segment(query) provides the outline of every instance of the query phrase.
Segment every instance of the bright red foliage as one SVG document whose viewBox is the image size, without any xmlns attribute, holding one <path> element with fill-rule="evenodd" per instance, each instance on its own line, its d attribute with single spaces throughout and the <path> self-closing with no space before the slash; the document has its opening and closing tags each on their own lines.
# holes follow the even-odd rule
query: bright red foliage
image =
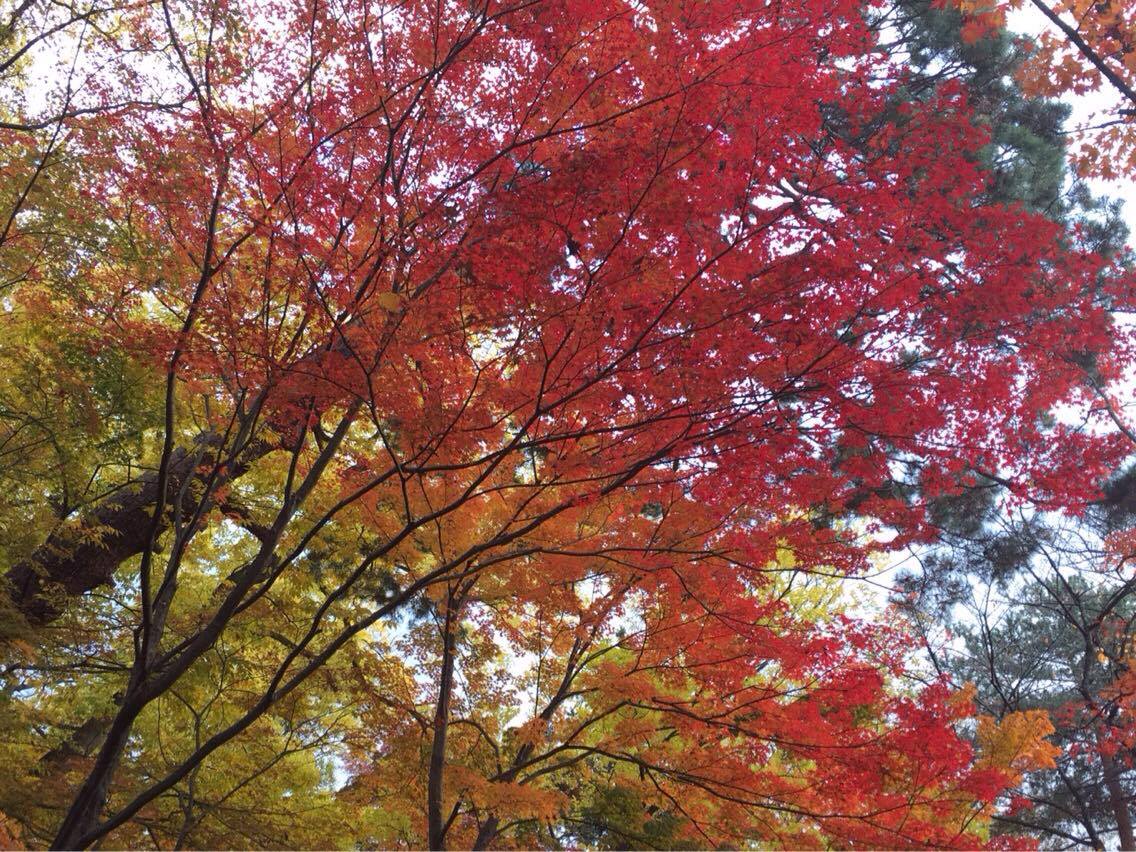
<svg viewBox="0 0 1136 852">
<path fill-rule="evenodd" d="M 617 2 L 451 5 L 270 4 L 243 23 L 217 6 L 207 62 L 183 68 L 186 104 L 172 111 L 135 110 L 83 123 L 74 131 L 93 156 L 113 157 L 115 167 L 90 173 L 90 193 L 164 249 L 107 271 L 83 312 L 100 318 L 108 338 L 165 362 L 179 346 L 179 372 L 197 388 L 231 400 L 256 398 L 279 431 L 356 395 L 396 428 L 405 458 L 467 466 L 518 437 L 547 445 L 562 464 L 608 478 L 650 462 L 679 460 L 698 497 L 730 509 L 744 503 L 784 524 L 785 506 L 840 506 L 889 475 L 885 459 L 917 453 L 932 491 L 966 464 L 1033 476 L 1037 496 L 1062 498 L 1093 448 L 1061 428 L 1041 433 L 1036 414 L 1062 399 L 1079 372 L 1069 355 L 1102 345 L 1108 327 L 1089 283 L 1100 262 L 1061 250 L 1057 225 L 1014 211 L 971 204 L 985 179 L 966 158 L 982 141 L 957 90 L 890 123 L 877 120 L 890 92 L 869 82 L 877 69 L 855 4 L 825 1 L 749 9 L 704 2 L 629 7 Z M 155 296 L 190 328 L 177 334 L 151 307 Z M 136 32 L 162 27 L 147 6 Z M 904 510 L 875 500 L 868 508 L 885 515 Z"/>
</svg>

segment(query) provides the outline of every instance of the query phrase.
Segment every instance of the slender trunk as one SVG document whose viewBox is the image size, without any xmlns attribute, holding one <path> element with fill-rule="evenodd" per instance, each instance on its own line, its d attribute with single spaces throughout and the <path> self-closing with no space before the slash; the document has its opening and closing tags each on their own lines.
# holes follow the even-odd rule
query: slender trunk
<svg viewBox="0 0 1136 852">
<path fill-rule="evenodd" d="M 443 774 L 445 763 L 445 754 L 452 688 L 455 650 L 455 602 L 452 594 L 448 597 L 443 630 L 443 648 L 439 691 L 433 728 L 433 740 L 430 760 L 427 796 L 428 848 L 434 850 L 444 850 L 443 797 Z"/>
<path fill-rule="evenodd" d="M 1136 839 L 1126 796 L 1120 781 L 1119 772 L 1112 756 L 1102 753 L 1101 756 L 1104 778 L 1119 836 L 1121 850 L 1136 850 Z"/>
<path fill-rule="evenodd" d="M 567 698 L 572 682 L 581 669 L 576 666 L 578 656 L 585 647 L 578 638 L 573 644 L 564 675 L 556 692 L 539 715 L 546 723 L 551 721 L 561 703 Z M 472 848 L 474 850 L 485 850 L 497 836 L 501 820 L 495 815 L 490 815 L 480 827 Z M 510 767 L 498 777 L 498 781 L 513 782 L 522 767 L 532 754 L 534 747 L 531 743 L 525 743 L 517 751 Z"/>
<path fill-rule="evenodd" d="M 108 797 L 111 783 L 137 717 L 149 702 L 145 695 L 149 676 L 158 655 L 162 636 L 177 584 L 175 579 L 186 539 L 180 538 L 174 544 L 167 571 L 171 579 L 164 584 L 152 606 L 151 637 L 148 647 L 144 640 L 136 658 L 122 707 L 106 729 L 107 733 L 92 769 L 74 800 L 52 844 L 55 849 L 77 849 L 98 825 Z M 144 559 L 141 570 L 149 571 L 149 563 Z"/>
<path fill-rule="evenodd" d="M 74 800 L 53 842 L 53 848 L 79 849 L 85 841 L 99 839 L 99 822 L 119 760 L 128 740 L 134 722 L 149 703 L 163 694 L 217 639 L 224 630 L 240 602 L 272 559 L 280 536 L 288 522 L 318 480 L 343 439 L 358 409 L 349 409 L 299 487 L 284 504 L 245 576 L 231 589 L 213 617 L 178 654 L 160 668 L 156 669 L 166 619 L 176 586 L 176 571 L 172 565 L 167 570 L 169 581 L 163 583 L 153 604 L 149 643 L 144 635 L 136 650 L 134 666 L 121 708 L 109 731 L 92 769 Z M 175 543 L 170 559 L 179 561 L 184 540 Z M 139 571 L 144 575 L 149 569 L 145 562 Z"/>
<path fill-rule="evenodd" d="M 137 706 L 123 707 L 111 726 L 96 758 L 95 763 L 71 805 L 51 845 L 52 849 L 81 849 L 84 840 L 97 826 L 107 799 L 111 782 L 128 739 L 134 721 L 144 705 L 138 702 Z"/>
</svg>

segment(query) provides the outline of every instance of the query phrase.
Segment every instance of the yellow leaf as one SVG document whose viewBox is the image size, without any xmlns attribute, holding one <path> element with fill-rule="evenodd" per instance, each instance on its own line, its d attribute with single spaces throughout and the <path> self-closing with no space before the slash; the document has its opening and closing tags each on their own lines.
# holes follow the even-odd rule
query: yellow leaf
<svg viewBox="0 0 1136 852">
<path fill-rule="evenodd" d="M 1048 715 L 1044 710 L 1030 710 L 1009 713 L 1000 722 L 989 716 L 979 717 L 977 736 L 981 765 L 1002 770 L 1017 784 L 1024 772 L 1055 767 L 1054 758 L 1060 754 L 1060 749 L 1045 739 L 1055 731 Z"/>
<path fill-rule="evenodd" d="M 392 292 L 384 292 L 377 295 L 376 300 L 379 306 L 385 311 L 392 312 L 399 309 L 402 300 L 399 294 Z"/>
</svg>

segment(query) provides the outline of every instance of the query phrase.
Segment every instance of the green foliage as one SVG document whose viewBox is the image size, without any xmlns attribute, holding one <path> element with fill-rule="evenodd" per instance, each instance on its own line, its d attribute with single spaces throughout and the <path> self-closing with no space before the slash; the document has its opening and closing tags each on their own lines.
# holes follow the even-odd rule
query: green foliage
<svg viewBox="0 0 1136 852">
<path fill-rule="evenodd" d="M 684 820 L 671 811 L 645 804 L 634 789 L 615 783 L 609 786 L 594 785 L 577 816 L 569 816 L 565 821 L 578 840 L 589 847 L 607 850 L 664 850 L 705 848 L 694 845 L 679 833 Z"/>
</svg>

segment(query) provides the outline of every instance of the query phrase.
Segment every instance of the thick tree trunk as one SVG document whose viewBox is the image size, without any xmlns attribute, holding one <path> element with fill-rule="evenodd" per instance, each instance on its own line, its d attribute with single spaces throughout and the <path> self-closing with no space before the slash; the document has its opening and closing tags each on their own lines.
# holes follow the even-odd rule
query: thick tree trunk
<svg viewBox="0 0 1136 852">
<path fill-rule="evenodd" d="M 1128 805 L 1128 798 L 1125 794 L 1121 783 L 1118 769 L 1112 756 L 1101 753 L 1101 758 L 1105 783 L 1118 832 L 1121 850 L 1136 850 L 1136 843 L 1130 811 Z"/>
<path fill-rule="evenodd" d="M 152 470 L 101 503 L 80 521 L 83 530 L 103 531 L 100 535 L 77 536 L 72 528 L 56 532 L 26 560 L 13 566 L 7 573 L 8 591 L 16 608 L 34 624 L 44 624 L 60 615 L 67 597 L 77 596 L 111 583 L 114 572 L 122 562 L 141 553 L 148 543 L 152 513 L 158 501 L 158 473 Z M 213 467 L 224 440 L 217 432 L 204 432 L 197 436 L 191 449 L 179 448 L 173 451 L 168 468 L 168 495 L 177 494 L 190 475 L 203 485 L 214 473 Z M 293 375 L 275 388 L 276 396 L 293 403 L 306 400 L 310 391 L 305 386 L 318 372 L 319 365 L 329 354 L 340 355 L 351 352 L 346 332 L 354 326 L 354 320 L 342 328 L 326 348 L 320 348 L 301 358 Z M 256 460 L 302 431 L 300 423 L 286 418 L 266 421 L 268 426 L 284 440 L 274 443 L 253 439 L 240 448 L 236 461 L 216 473 L 215 488 L 242 476 Z"/>
<path fill-rule="evenodd" d="M 456 619 L 455 602 L 452 595 L 448 598 L 443 631 L 443 647 L 438 698 L 433 728 L 433 739 L 429 767 L 427 798 L 428 848 L 432 850 L 443 850 L 445 830 L 443 822 L 443 776 L 445 764 L 445 754 L 455 660 L 455 623 Z"/>
<path fill-rule="evenodd" d="M 66 598 L 84 594 L 110 582 L 120 563 L 141 553 L 148 543 L 152 513 L 158 501 L 158 471 L 151 471 L 106 499 L 81 519 L 81 529 L 95 533 L 89 536 L 76 535 L 74 529 L 62 529 L 52 535 L 28 559 L 12 567 L 6 575 L 8 591 L 16 608 L 35 624 L 47 623 L 61 614 Z M 269 419 L 265 424 L 284 439 L 275 443 L 249 439 L 240 447 L 236 460 L 219 472 L 213 469 L 225 439 L 217 432 L 204 432 L 197 436 L 191 449 L 176 448 L 169 459 L 167 495 L 176 495 L 191 475 L 202 485 L 216 472 L 214 489 L 243 475 L 255 461 L 302 431 L 300 423 L 290 419 Z M 339 330 L 331 343 L 300 358 L 294 374 L 275 388 L 276 396 L 293 403 L 306 401 L 312 375 L 318 375 L 319 365 L 329 354 L 338 355 L 352 352 L 346 334 L 354 325 L 354 320 Z"/>
<path fill-rule="evenodd" d="M 479 831 L 472 848 L 474 850 L 485 850 L 496 836 L 499 823 L 498 816 L 491 816 L 480 826 Z"/>
<path fill-rule="evenodd" d="M 113 574 L 122 562 L 143 552 L 149 540 L 153 515 L 158 502 L 158 477 L 156 472 L 149 472 L 100 504 L 81 520 L 81 529 L 64 528 L 54 533 L 28 559 L 13 566 L 7 573 L 8 591 L 16 608 L 35 624 L 48 623 L 59 615 L 67 598 L 80 595 L 112 582 Z M 191 476 L 203 486 L 213 472 L 220 436 L 209 433 L 198 437 L 192 449 L 178 448 L 172 454 L 169 466 L 168 495 L 178 494 Z M 219 473 L 214 480 L 214 489 L 246 472 L 251 462 L 268 451 L 268 445 L 255 444 L 243 454 L 240 462 Z M 159 531 L 165 530 L 166 522 L 163 517 Z"/>
</svg>

